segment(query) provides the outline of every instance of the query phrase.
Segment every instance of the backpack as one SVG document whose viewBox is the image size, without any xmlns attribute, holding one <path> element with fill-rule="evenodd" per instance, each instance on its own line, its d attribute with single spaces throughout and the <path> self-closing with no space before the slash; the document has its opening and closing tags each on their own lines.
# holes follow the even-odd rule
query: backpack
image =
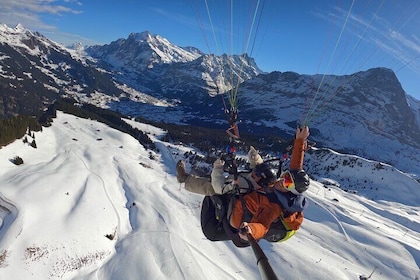
<svg viewBox="0 0 420 280">
<path fill-rule="evenodd" d="M 226 215 L 228 201 L 226 196 L 222 195 L 214 195 L 212 196 L 205 196 L 202 203 L 201 214 L 201 225 L 202 231 L 206 238 L 212 241 L 219 241 L 230 240 L 223 227 L 223 219 L 225 219 Z"/>
<path fill-rule="evenodd" d="M 223 195 L 218 195 L 206 196 L 203 201 L 202 205 L 201 214 L 201 225 L 203 233 L 208 240 L 215 241 L 223 241 L 230 240 L 238 247 L 246 247 L 250 246 L 250 243 L 241 239 L 237 233 L 237 230 L 232 228 L 229 223 L 226 217 L 227 209 L 229 207 L 229 203 L 235 195 L 231 194 L 225 194 Z"/>
</svg>

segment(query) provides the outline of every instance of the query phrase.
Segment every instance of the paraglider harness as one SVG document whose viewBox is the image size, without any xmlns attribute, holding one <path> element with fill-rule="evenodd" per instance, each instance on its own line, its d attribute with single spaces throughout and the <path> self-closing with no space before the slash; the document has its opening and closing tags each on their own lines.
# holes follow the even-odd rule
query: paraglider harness
<svg viewBox="0 0 420 280">
<path fill-rule="evenodd" d="M 228 120 L 229 127 L 226 131 L 228 135 L 232 138 L 237 140 L 241 138 L 240 137 L 238 125 L 238 113 L 237 109 L 233 108 L 231 110 L 231 114 L 229 114 L 230 112 L 226 108 L 225 112 Z"/>
<path fill-rule="evenodd" d="M 238 234 L 238 230 L 232 227 L 229 222 L 230 214 L 236 201 L 240 199 L 243 209 L 242 221 L 251 221 L 253 216 L 246 206 L 245 200 L 243 196 L 248 193 L 254 191 L 253 184 L 244 177 L 250 186 L 246 190 L 242 189 L 236 184 L 234 189 L 231 192 L 219 195 L 206 196 L 203 201 L 201 212 L 201 224 L 202 230 L 207 239 L 214 241 L 222 241 L 231 240 L 238 247 L 245 247 L 250 246 L 250 243 L 240 238 Z M 285 224 L 281 216 L 273 222 L 264 238 L 270 242 L 274 242 L 285 241 L 296 233 Z M 225 161 L 224 170 L 234 176 L 234 182 L 236 182 L 240 174 L 245 174 L 251 172 L 251 170 L 243 171 L 238 172 L 238 167 L 235 158 L 234 150 L 230 145 L 226 153 L 221 157 Z M 279 166 L 278 175 L 282 170 L 282 158 L 268 161 L 279 160 Z M 266 192 L 260 192 L 264 195 L 268 195 L 269 199 L 275 201 L 276 198 L 265 193 Z"/>
</svg>

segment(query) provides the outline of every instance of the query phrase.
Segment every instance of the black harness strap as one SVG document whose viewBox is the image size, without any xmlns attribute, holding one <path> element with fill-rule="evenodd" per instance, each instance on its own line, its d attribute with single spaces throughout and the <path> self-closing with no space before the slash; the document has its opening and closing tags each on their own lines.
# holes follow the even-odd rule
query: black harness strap
<svg viewBox="0 0 420 280">
<path fill-rule="evenodd" d="M 228 220 L 227 219 L 223 219 L 223 227 L 225 231 L 225 232 L 235 245 L 235 246 L 240 247 L 246 247 L 250 246 L 249 242 L 246 241 L 240 238 L 237 230 L 232 228 L 229 224 Z"/>
</svg>

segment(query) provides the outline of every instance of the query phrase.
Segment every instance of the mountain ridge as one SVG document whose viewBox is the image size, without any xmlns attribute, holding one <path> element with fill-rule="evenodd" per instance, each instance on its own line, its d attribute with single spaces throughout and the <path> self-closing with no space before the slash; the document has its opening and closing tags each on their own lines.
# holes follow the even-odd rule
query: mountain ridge
<svg viewBox="0 0 420 280">
<path fill-rule="evenodd" d="M 78 117 L 58 111 L 50 126 L 27 137 L 35 137 L 39 146 L 35 149 L 19 140 L 1 149 L 0 173 L 0 275 L 7 279 L 93 279 L 136 279 L 140 276 L 145 279 L 260 279 L 258 264 L 250 248 L 236 248 L 231 241 L 211 242 L 205 238 L 200 228 L 200 211 L 203 197 L 186 191 L 177 181 L 175 167 L 177 160 L 184 159 L 186 153 L 201 155 L 200 151 L 186 145 L 164 141 L 165 130 L 124 118 L 126 123 L 148 135 L 160 152 L 147 150 L 134 138 L 97 121 Z M 420 248 L 420 230 L 418 196 L 413 195 L 417 187 L 406 173 L 389 171 L 392 167 L 360 158 L 314 150 L 318 155 L 307 153 L 305 168 L 315 167 L 319 172 L 304 195 L 310 200 L 302 226 L 294 236 L 285 242 L 270 243 L 262 239 L 259 243 L 277 275 L 287 279 L 325 279 L 332 278 L 350 280 L 374 273 L 372 277 L 389 280 L 400 279 L 412 280 L 419 278 Z M 367 175 L 370 179 L 365 185 L 388 180 L 388 185 L 347 189 L 343 182 L 355 187 L 365 180 Z M 6 159 L 13 158 L 17 153 L 26 162 L 18 167 Z M 332 172 L 348 175 L 339 184 L 331 178 Z M 187 159 L 188 171 L 192 166 Z M 397 185 L 398 195 L 394 195 Z"/>
<path fill-rule="evenodd" d="M 3 98 L 0 108 L 1 115 L 32 113 L 46 106 L 60 96 L 67 96 L 105 108 L 109 108 L 130 116 L 139 116 L 156 121 L 199 125 L 227 129 L 226 112 L 220 94 L 229 90 L 236 82 L 223 79 L 223 64 L 227 76 L 230 68 L 226 65 L 234 64 L 237 70 L 245 64 L 239 90 L 239 130 L 262 135 L 272 133 L 285 138 L 292 137 L 297 124 L 310 124 L 312 133 L 311 137 L 322 147 L 332 147 L 336 150 L 386 162 L 408 172 L 420 174 L 417 157 L 420 153 L 420 102 L 407 96 L 393 71 L 383 68 L 376 68 L 346 76 L 328 75 L 302 75 L 292 72 L 279 72 L 263 73 L 249 56 L 219 56 L 203 54 L 193 47 L 182 48 L 157 35 L 152 35 L 148 32 L 130 34 L 128 39 L 119 39 L 107 45 L 90 47 L 98 53 L 112 53 L 125 54 L 117 47 L 120 43 L 128 52 L 118 61 L 102 59 L 100 55 L 86 56 L 54 43 L 42 35 L 25 30 L 22 25 L 13 30 L 2 24 L 0 31 L 7 35 L 1 40 L 0 51 L 4 56 L 0 61 L 1 70 L 0 93 Z M 120 67 L 127 62 L 130 67 Z M 30 55 L 35 50 L 39 53 Z M 175 53 L 180 56 L 169 56 Z"/>
</svg>

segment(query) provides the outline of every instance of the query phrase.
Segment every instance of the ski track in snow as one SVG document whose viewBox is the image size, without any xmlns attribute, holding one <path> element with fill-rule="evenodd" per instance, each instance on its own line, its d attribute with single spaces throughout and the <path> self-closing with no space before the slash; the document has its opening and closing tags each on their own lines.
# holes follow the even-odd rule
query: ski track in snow
<svg viewBox="0 0 420 280">
<path fill-rule="evenodd" d="M 0 266 L 0 280 L 4 275 L 31 279 L 74 279 L 95 280 L 138 279 L 139 275 L 151 279 L 259 279 L 259 272 L 251 248 L 238 249 L 230 242 L 211 242 L 205 239 L 200 226 L 200 212 L 203 196 L 186 192 L 176 180 L 176 163 L 190 148 L 154 140 L 159 151 L 151 160 L 151 155 L 132 139 L 124 136 L 94 121 L 83 120 L 80 124 L 73 116 L 59 113 L 53 124 L 60 127 L 61 132 L 55 132 L 57 146 L 52 145 L 54 150 L 32 159 L 43 146 L 39 139 L 39 150 L 19 150 L 25 160 L 25 166 L 12 167 L 3 163 L 7 171 L 6 176 L 1 175 L 0 185 L 5 194 L 0 194 L 0 244 L 12 253 L 4 266 Z M 263 241 L 259 242 L 280 279 L 357 279 L 361 274 L 368 275 L 377 268 L 371 279 L 420 279 L 419 266 L 420 259 L 419 208 L 415 206 L 369 200 L 360 195 L 348 193 L 333 187 L 327 189 L 320 183 L 313 181 L 307 195 L 311 202 L 305 214 L 305 222 L 295 236 L 286 242 L 275 244 Z M 31 200 L 29 206 L 21 203 L 21 192 L 27 196 L 34 195 L 30 190 L 44 191 L 45 177 L 53 182 L 64 182 L 60 189 L 49 188 L 52 198 L 42 193 L 34 197 L 54 206 L 56 211 L 39 211 L 55 221 L 63 221 L 63 232 L 54 228 L 61 226 L 47 224 L 33 229 L 26 226 L 34 226 L 32 219 L 43 222 L 37 214 L 21 211 L 26 209 L 37 210 L 37 204 Z M 89 255 L 92 251 L 101 250 L 108 252 L 106 256 L 76 270 L 66 262 Z M 39 260 L 29 259 L 23 260 L 17 250 L 23 250 L 29 246 L 49 250 L 50 254 Z M 116 238 L 110 241 L 103 236 L 116 221 Z M 42 226 L 51 226 L 52 232 L 65 235 L 67 240 L 41 235 L 49 233 Z M 148 126 L 147 131 L 152 134 L 161 134 L 155 128 Z M 92 244 L 84 248 L 81 239 L 88 239 Z M 44 132 L 38 134 L 40 139 L 53 128 L 45 128 Z M 90 233 L 74 227 L 82 224 Z M 76 176 L 68 176 L 67 172 L 77 172 Z M 62 194 L 69 190 L 68 196 Z M 67 227 L 72 226 L 70 233 Z"/>
<path fill-rule="evenodd" d="M 113 209 L 114 212 L 117 220 L 117 228 L 118 232 L 120 231 L 121 227 L 121 221 L 120 216 L 114 202 L 109 194 L 106 186 L 105 181 L 99 174 L 93 171 L 89 168 L 87 163 L 85 162 L 81 156 L 74 152 L 73 152 L 80 160 L 85 168 L 92 174 L 97 177 L 100 181 L 101 183 L 102 189 L 104 192 Z"/>
<path fill-rule="evenodd" d="M 308 197 L 307 197 L 310 201 L 314 202 L 316 206 L 318 206 L 325 210 L 336 222 L 337 224 L 340 228 L 347 241 L 351 239 L 350 238 L 347 233 L 343 225 L 339 219 L 333 212 L 333 211 L 327 208 L 329 207 L 328 205 L 324 205 L 322 201 L 321 203 L 321 200 L 316 201 L 316 199 Z"/>
<path fill-rule="evenodd" d="M 337 224 L 340 228 L 347 241 L 351 240 L 344 227 L 342 223 L 337 216 L 333 212 L 333 210 L 330 210 L 331 206 L 325 203 L 324 202 L 323 200 L 319 199 L 318 200 L 316 196 L 309 197 L 311 196 L 307 196 L 307 198 L 311 201 L 317 206 L 321 207 L 323 209 L 335 220 Z M 323 192 L 324 193 L 323 197 L 326 198 L 325 188 L 318 186 L 316 187 L 323 189 L 324 189 Z M 311 187 L 314 188 L 313 183 Z"/>
<path fill-rule="evenodd" d="M 2 242 L 5 237 L 6 232 L 11 229 L 13 225 L 17 226 L 17 224 L 21 224 L 16 222 L 16 220 L 19 216 L 19 211 L 15 204 L 4 197 L 3 197 L 1 193 L 0 194 L 0 223 L 1 221 L 0 228 L 0 243 Z M 21 226 L 18 226 L 20 229 L 16 236 L 16 237 L 20 234 L 21 228 Z"/>
</svg>

